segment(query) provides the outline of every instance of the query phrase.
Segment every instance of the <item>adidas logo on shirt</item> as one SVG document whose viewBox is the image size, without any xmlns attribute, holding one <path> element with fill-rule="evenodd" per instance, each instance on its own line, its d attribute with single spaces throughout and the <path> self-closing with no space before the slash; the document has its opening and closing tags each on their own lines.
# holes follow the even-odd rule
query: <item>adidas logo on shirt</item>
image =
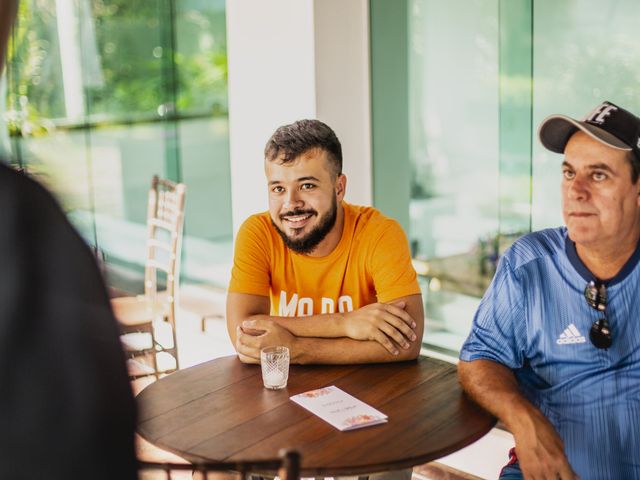
<svg viewBox="0 0 640 480">
<path fill-rule="evenodd" d="M 582 335 L 580 333 L 574 324 L 572 322 L 560 335 L 556 342 L 559 345 L 570 344 L 585 343 L 587 339 Z"/>
</svg>

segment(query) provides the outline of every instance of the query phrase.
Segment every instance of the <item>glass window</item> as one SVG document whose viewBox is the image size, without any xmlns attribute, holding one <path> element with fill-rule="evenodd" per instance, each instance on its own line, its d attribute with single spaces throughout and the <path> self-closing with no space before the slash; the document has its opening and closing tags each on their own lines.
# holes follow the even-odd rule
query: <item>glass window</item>
<svg viewBox="0 0 640 480">
<path fill-rule="evenodd" d="M 637 24 L 640 18 L 640 4 L 633 0 L 610 0 L 606 1 L 576 0 L 569 2 L 555 2 L 551 0 L 536 0 L 533 12 L 533 58 L 535 85 L 532 117 L 536 126 L 549 114 L 564 113 L 580 119 L 604 100 L 609 100 L 640 116 L 640 97 L 637 86 L 640 82 L 640 44 L 638 40 Z M 560 224 L 562 220 L 558 206 L 560 201 L 558 156 L 547 151 L 536 140 L 534 144 L 532 165 L 533 207 L 532 223 L 534 230 Z"/>
<path fill-rule="evenodd" d="M 636 26 L 640 12 L 634 0 L 574 0 L 566 3 L 549 0 L 406 0 L 406 26 L 379 22 L 383 18 L 393 18 L 390 5 L 382 0 L 371 0 L 372 30 L 372 93 L 374 136 L 374 173 L 393 160 L 395 170 L 408 169 L 410 198 L 404 208 L 409 214 L 408 234 L 423 290 L 427 316 L 424 343 L 430 348 L 456 354 L 468 333 L 474 313 L 493 275 L 500 254 L 518 237 L 533 230 L 562 224 L 560 204 L 560 162 L 558 156 L 543 149 L 536 137 L 538 124 L 549 114 L 560 113 L 581 117 L 605 99 L 640 113 L 640 97 L 635 93 L 640 74 Z M 390 88 L 379 88 L 386 73 L 376 68 L 385 52 L 378 46 L 404 37 L 408 57 L 405 72 L 393 72 L 400 90 L 408 85 L 409 97 L 402 114 L 408 121 L 408 139 L 384 121 L 391 112 L 381 110 Z M 397 208 L 398 195 L 377 181 L 374 196 L 379 209 Z M 379 145 L 397 145 L 400 153 L 404 142 L 408 147 L 406 158 L 385 158 Z"/>
<path fill-rule="evenodd" d="M 491 255 L 491 238 L 498 230 L 498 179 L 499 167 L 498 144 L 498 45 L 497 2 L 433 1 L 411 1 L 409 61 L 410 68 L 409 87 L 409 154 L 413 170 L 411 191 L 409 235 L 415 259 L 429 261 L 429 278 L 426 282 L 426 308 L 429 316 L 426 338 L 455 351 L 455 334 L 464 335 L 468 329 L 468 320 L 462 312 L 475 308 L 477 294 L 482 292 L 480 264 L 483 260 L 479 241 L 487 241 L 486 254 Z M 478 249 L 478 259 L 469 253 Z"/>
<path fill-rule="evenodd" d="M 86 239 L 104 252 L 112 282 L 127 290 L 142 290 L 141 276 L 145 255 L 147 193 L 153 174 L 187 183 L 184 249 L 182 267 L 183 279 L 226 286 L 227 266 L 231 253 L 230 184 L 228 134 L 226 38 L 224 0 L 152 0 L 141 2 L 118 0 L 28 0 L 22 1 L 9 53 L 6 104 L 11 150 L 16 161 L 48 186 L 58 196 L 69 217 Z"/>
</svg>

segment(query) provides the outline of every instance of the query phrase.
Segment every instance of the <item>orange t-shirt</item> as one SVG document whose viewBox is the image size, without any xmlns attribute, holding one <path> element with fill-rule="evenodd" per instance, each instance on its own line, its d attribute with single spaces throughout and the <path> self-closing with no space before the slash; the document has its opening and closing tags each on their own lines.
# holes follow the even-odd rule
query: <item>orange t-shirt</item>
<svg viewBox="0 0 640 480">
<path fill-rule="evenodd" d="M 268 212 L 250 216 L 240 228 L 236 240 L 234 262 L 229 288 L 229 292 L 269 296 L 271 301 L 271 315 L 286 316 L 303 316 L 315 314 L 351 311 L 375 302 L 388 302 L 400 297 L 420 293 L 415 270 L 412 265 L 406 236 L 398 223 L 371 207 L 355 206 L 342 202 L 344 213 L 344 224 L 342 237 L 335 249 L 327 256 L 315 257 L 299 254 L 287 248 L 272 223 Z"/>
</svg>

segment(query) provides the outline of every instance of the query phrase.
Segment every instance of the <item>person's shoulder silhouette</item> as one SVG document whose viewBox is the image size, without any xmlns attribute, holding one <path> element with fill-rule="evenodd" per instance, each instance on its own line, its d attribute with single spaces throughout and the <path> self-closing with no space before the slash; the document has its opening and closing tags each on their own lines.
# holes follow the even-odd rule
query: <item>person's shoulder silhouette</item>
<svg viewBox="0 0 640 480">
<path fill-rule="evenodd" d="M 0 478 L 93 479 L 137 479 L 133 437 L 136 413 L 116 325 L 102 278 L 92 252 L 69 222 L 52 195 L 36 182 L 4 165 L 0 165 L 0 432 Z"/>
</svg>

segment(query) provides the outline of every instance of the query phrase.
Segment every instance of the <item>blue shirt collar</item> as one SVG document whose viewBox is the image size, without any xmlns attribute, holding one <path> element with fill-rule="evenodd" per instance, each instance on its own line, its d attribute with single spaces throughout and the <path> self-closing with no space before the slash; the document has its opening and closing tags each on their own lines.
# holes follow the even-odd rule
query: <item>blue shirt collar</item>
<svg viewBox="0 0 640 480">
<path fill-rule="evenodd" d="M 574 242 L 569 238 L 567 230 L 565 228 L 565 251 L 570 262 L 575 269 L 586 282 L 599 280 L 592 274 L 584 264 L 578 255 Z M 639 241 L 632 255 L 618 273 L 613 277 L 603 282 L 608 287 L 616 284 L 622 281 L 634 270 L 640 259 L 640 241 Z"/>
</svg>

